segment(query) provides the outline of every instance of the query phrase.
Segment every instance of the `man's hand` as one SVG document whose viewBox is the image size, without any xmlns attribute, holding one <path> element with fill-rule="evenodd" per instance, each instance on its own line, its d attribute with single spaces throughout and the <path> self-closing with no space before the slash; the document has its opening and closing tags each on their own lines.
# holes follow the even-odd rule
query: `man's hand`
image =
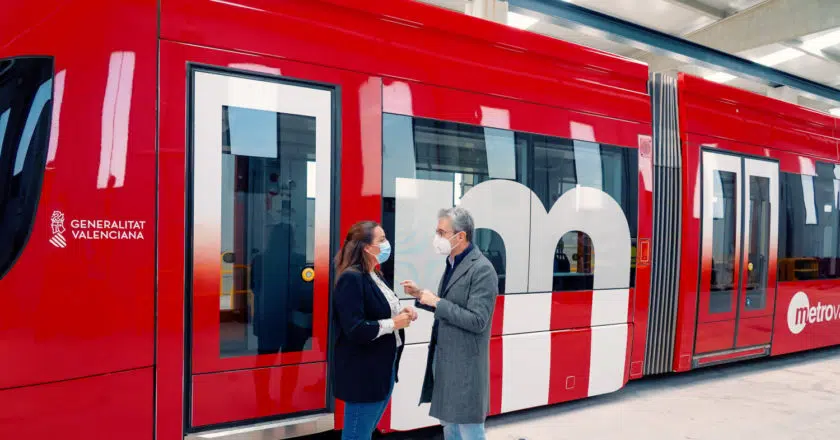
<svg viewBox="0 0 840 440">
<path fill-rule="evenodd" d="M 421 304 L 432 307 L 436 307 L 440 300 L 441 299 L 431 292 L 427 290 L 422 290 L 417 298 Z"/>
<path fill-rule="evenodd" d="M 401 312 L 399 313 L 403 314 L 407 314 L 410 317 L 411 321 L 416 321 L 418 318 L 418 314 L 416 310 L 412 307 L 410 306 L 406 306 L 408 307 L 403 308 Z"/>
<path fill-rule="evenodd" d="M 401 282 L 402 287 L 403 286 L 405 293 L 418 299 L 420 298 L 421 290 L 413 280 L 408 280 Z"/>
</svg>

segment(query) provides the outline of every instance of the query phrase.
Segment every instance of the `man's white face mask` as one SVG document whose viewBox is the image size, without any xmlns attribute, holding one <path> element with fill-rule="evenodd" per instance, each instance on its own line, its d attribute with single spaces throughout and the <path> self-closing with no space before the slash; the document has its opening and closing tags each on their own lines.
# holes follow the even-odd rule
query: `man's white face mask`
<svg viewBox="0 0 840 440">
<path fill-rule="evenodd" d="M 439 255 L 447 256 L 451 254 L 452 250 L 451 238 L 447 239 L 435 233 L 433 244 L 435 250 Z"/>
</svg>

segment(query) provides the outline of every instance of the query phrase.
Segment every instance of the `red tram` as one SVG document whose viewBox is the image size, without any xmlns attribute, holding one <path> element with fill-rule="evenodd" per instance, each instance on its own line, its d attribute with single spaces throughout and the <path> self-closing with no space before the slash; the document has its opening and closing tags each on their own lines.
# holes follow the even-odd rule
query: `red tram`
<svg viewBox="0 0 840 440">
<path fill-rule="evenodd" d="M 475 241 L 501 274 L 491 345 L 491 408 L 497 414 L 617 391 L 630 379 L 750 358 L 783 354 L 840 343 L 840 128 L 831 116 L 693 77 L 650 75 L 645 64 L 406 0 L 133 0 L 114 2 L 47 0 L 39 2 L 7 1 L 0 22 L 0 292 L 4 304 L 0 332 L 0 438 L 147 439 L 287 437 L 341 427 L 341 404 L 331 397 L 328 377 L 330 260 L 348 226 L 362 218 L 381 221 L 394 244 L 394 258 L 382 268 L 391 282 L 409 278 L 431 286 L 444 269 L 430 244 L 437 209 L 458 204 L 472 210 L 479 228 Z M 409 333 L 399 382 L 380 430 L 410 430 L 437 423 L 417 404 L 432 316 L 423 313 Z"/>
</svg>

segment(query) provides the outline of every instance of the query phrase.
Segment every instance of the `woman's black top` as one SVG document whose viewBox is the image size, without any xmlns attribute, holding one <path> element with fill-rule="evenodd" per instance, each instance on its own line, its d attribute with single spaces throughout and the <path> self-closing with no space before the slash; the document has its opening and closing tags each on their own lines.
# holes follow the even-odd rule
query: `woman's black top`
<svg viewBox="0 0 840 440">
<path fill-rule="evenodd" d="M 377 402 L 385 399 L 390 391 L 392 374 L 396 374 L 402 349 L 396 346 L 396 336 L 392 333 L 385 334 L 377 338 L 379 331 L 379 320 L 392 318 L 390 305 L 369 274 L 350 268 L 341 274 L 332 295 L 332 321 L 334 332 L 334 353 L 331 367 L 333 380 L 332 384 L 335 397 L 343 401 L 352 402 Z M 399 330 L 402 341 L 405 341 L 404 330 Z"/>
</svg>

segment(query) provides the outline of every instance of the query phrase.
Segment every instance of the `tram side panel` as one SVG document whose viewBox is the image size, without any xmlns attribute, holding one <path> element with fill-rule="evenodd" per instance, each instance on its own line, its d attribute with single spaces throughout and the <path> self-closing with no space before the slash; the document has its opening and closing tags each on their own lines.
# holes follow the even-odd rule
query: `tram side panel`
<svg viewBox="0 0 840 440">
<path fill-rule="evenodd" d="M 636 245 L 650 239 L 649 201 L 650 187 L 643 170 L 649 167 L 649 151 L 635 147 L 649 139 L 648 127 L 555 108 L 513 101 L 486 95 L 454 91 L 411 82 L 386 79 L 383 97 L 383 223 L 393 241 L 394 259 L 383 267 L 385 275 L 396 283 L 409 277 L 426 286 L 435 286 L 444 266 L 426 240 L 436 221 L 437 210 L 457 205 L 471 210 L 478 229 L 473 243 L 489 258 L 500 275 L 500 292 L 492 324 L 491 355 L 491 414 L 499 414 L 612 392 L 622 387 L 630 375 L 630 359 L 644 353 L 631 350 L 638 335 L 632 319 L 640 304 L 646 306 L 649 256 Z M 420 320 L 408 330 L 406 347 L 388 419 L 379 426 L 384 430 L 410 430 L 438 423 L 428 416 L 428 405 L 417 406 L 433 317 L 422 310 Z M 411 96 L 412 107 L 404 106 L 404 98 Z"/>
<path fill-rule="evenodd" d="M 546 254 L 540 261 L 539 284 L 526 272 L 504 277 L 506 284 L 520 287 L 500 297 L 493 323 L 491 405 L 495 413 L 599 394 L 620 388 L 628 378 L 630 358 L 644 355 L 628 345 L 642 336 L 632 322 L 647 288 L 644 281 L 631 282 L 630 275 L 644 278 L 645 267 L 632 266 L 634 239 L 649 238 L 649 213 L 642 214 L 642 201 L 636 201 L 642 164 L 637 148 L 650 133 L 650 103 L 645 91 L 647 67 L 588 49 L 408 1 L 388 1 L 387 17 L 379 9 L 385 2 L 289 1 L 282 8 L 253 1 L 255 9 L 224 3 L 201 3 L 179 0 L 162 4 L 161 31 L 164 39 L 187 44 L 265 54 L 264 58 L 222 66 L 287 76 L 304 81 L 312 79 L 266 59 L 273 57 L 381 76 L 383 101 L 382 133 L 387 134 L 390 116 L 434 120 L 430 125 L 446 133 L 410 132 L 398 139 L 416 144 L 398 163 L 382 167 L 382 174 L 396 170 L 406 173 L 383 178 L 380 193 L 375 172 L 354 186 L 342 180 L 342 204 L 360 191 L 367 201 L 383 196 L 383 220 L 393 238 L 395 259 L 407 250 L 395 230 L 400 212 L 396 189 L 391 197 L 384 186 L 408 183 L 399 204 L 411 203 L 411 194 L 437 194 L 435 187 L 448 184 L 443 199 L 467 199 L 482 221 L 496 221 L 514 211 L 505 204 L 525 204 L 519 224 L 500 225 L 494 233 L 487 223 L 480 233 L 482 249 L 505 273 L 515 266 L 528 271 L 532 241 Z M 542 206 L 542 220 L 582 221 L 566 213 L 548 214 L 559 200 L 593 214 L 601 202 L 617 223 L 622 217 L 637 234 L 612 241 L 573 233 L 583 227 L 548 230 L 543 238 L 529 225 L 534 209 Z M 412 374 L 407 369 L 425 366 L 424 340 L 415 338 L 406 349 L 393 405 L 383 418 L 383 429 L 412 429 L 424 425 L 427 408 L 416 405 L 419 392 L 408 390 L 409 378 L 422 379 L 422 372 Z M 534 158 L 519 161 L 517 138 L 542 138 L 541 154 L 552 159 L 554 170 L 540 169 L 547 181 L 538 189 L 515 164 L 533 166 Z M 182 377 L 175 359 L 182 346 L 161 342 L 161 352 L 168 366 L 159 365 L 159 382 L 174 383 Z M 378 137 L 365 137 L 364 156 L 360 158 L 366 173 L 389 160 Z M 585 198 L 574 192 L 574 182 L 562 182 L 561 175 L 574 176 L 576 166 L 598 168 L 600 173 L 587 175 L 581 193 L 597 189 L 610 197 Z M 470 132 L 482 142 L 464 142 L 445 152 L 441 160 L 462 159 L 468 163 L 433 163 L 436 139 L 452 140 Z M 442 98 L 414 87 L 420 83 L 482 95 L 481 100 Z M 417 224 L 416 251 L 431 252 L 429 225 Z M 609 247 L 628 243 L 624 258 L 611 267 Z M 554 267 L 560 236 L 572 233 L 561 250 L 567 257 L 557 271 Z M 168 408 L 177 408 L 180 392 L 158 394 Z M 517 195 L 487 202 L 490 186 Z M 167 313 L 167 342 L 175 333 L 178 313 Z M 426 203 L 423 218 L 434 223 L 435 203 Z M 539 378 L 537 385 L 516 391 L 516 386 L 531 377 Z M 496 43 L 502 40 L 515 47 L 530 47 L 528 52 L 510 50 Z M 183 128 L 175 129 L 165 137 L 181 142 Z M 484 144 L 484 154 L 451 155 L 453 151 L 468 153 Z M 605 350 L 591 350 L 592 341 L 606 341 Z M 177 279 L 167 279 L 167 290 L 174 293 Z M 177 430 L 175 418 L 168 416 L 167 429 Z M 402 168 L 412 157 L 419 162 L 413 169 Z M 590 377 L 609 377 L 593 386 Z M 421 281 L 437 282 L 430 271 Z M 421 113 L 427 107 L 437 107 L 438 113 Z M 222 19 L 228 34 L 217 33 Z M 394 267 L 394 282 L 404 277 Z M 516 109 L 520 105 L 537 109 L 526 112 Z M 448 123 L 466 124 L 471 127 L 447 127 Z M 604 362 L 588 362 L 596 353 Z M 428 335 L 419 323 L 411 328 Z M 178 100 L 184 93 L 166 93 Z M 443 263 L 437 259 L 432 264 L 439 270 Z M 352 219 L 341 217 L 343 227 Z M 540 375 L 529 375 L 532 366 Z"/>
<path fill-rule="evenodd" d="M 832 316 L 830 304 L 837 301 L 832 292 L 838 276 L 833 266 L 837 253 L 837 217 L 836 186 L 837 141 L 833 118 L 801 107 L 685 75 L 680 75 L 680 129 L 683 143 L 684 189 L 683 284 L 679 309 L 680 322 L 674 364 L 677 371 L 689 369 L 692 355 L 722 349 L 734 332 L 732 349 L 771 342 L 770 351 L 774 355 L 839 343 L 832 332 L 836 314 Z M 744 212 L 749 214 L 741 232 L 754 238 L 751 245 L 767 247 L 769 253 L 748 247 L 743 248 L 742 272 L 735 272 L 735 280 L 742 280 L 732 329 L 714 329 L 697 321 L 708 315 L 710 304 L 698 300 L 698 281 L 720 278 L 723 272 L 711 269 L 711 274 L 700 271 L 700 234 L 706 232 L 702 226 L 704 191 L 719 191 L 715 185 L 703 189 L 704 151 L 737 156 L 745 163 L 757 161 L 776 168 L 778 201 L 763 200 L 757 191 L 744 204 Z M 771 271 L 757 290 L 754 268 L 765 260 L 771 262 Z M 758 181 L 744 180 L 745 194 L 751 194 L 747 185 L 758 185 Z M 756 222 L 762 210 L 766 210 L 767 223 Z M 712 268 L 720 264 L 712 249 Z M 755 237 L 766 237 L 769 242 L 763 243 Z M 777 215 L 777 225 L 768 221 Z M 768 187 L 765 191 L 773 192 L 777 189 Z"/>
<path fill-rule="evenodd" d="M 776 355 L 840 344 L 840 271 L 838 267 L 840 255 L 840 215 L 838 211 L 840 188 L 840 167 L 837 154 L 838 139 L 840 135 L 836 126 L 836 118 L 800 109 L 800 113 L 782 118 L 773 126 L 773 146 L 797 153 L 797 157 L 782 162 L 780 189 L 782 198 L 780 205 L 778 290 L 774 323 L 772 354 Z"/>
<path fill-rule="evenodd" d="M 782 354 L 840 344 L 840 279 L 838 253 L 838 188 L 840 184 L 836 170 L 840 167 L 836 163 L 799 157 L 801 163 L 808 166 L 782 173 L 782 195 L 779 259 L 779 283 L 776 312 L 774 323 L 773 355 Z"/>
<path fill-rule="evenodd" d="M 153 422 L 155 182 L 155 126 L 156 2 L 141 0 L 128 3 L 97 3 L 81 1 L 58 8 L 55 3 L 11 2 L 11 14 L 1 18 L 0 31 L 0 143 L 0 210 L 0 248 L 0 287 L 6 312 L 0 322 L 0 352 L 14 354 L 0 359 L 0 438 L 110 438 L 115 432 L 128 439 L 149 439 Z M 32 85 L 37 76 L 28 66 L 49 64 L 46 77 Z M 29 72 L 5 82 L 25 67 Z"/>
</svg>

